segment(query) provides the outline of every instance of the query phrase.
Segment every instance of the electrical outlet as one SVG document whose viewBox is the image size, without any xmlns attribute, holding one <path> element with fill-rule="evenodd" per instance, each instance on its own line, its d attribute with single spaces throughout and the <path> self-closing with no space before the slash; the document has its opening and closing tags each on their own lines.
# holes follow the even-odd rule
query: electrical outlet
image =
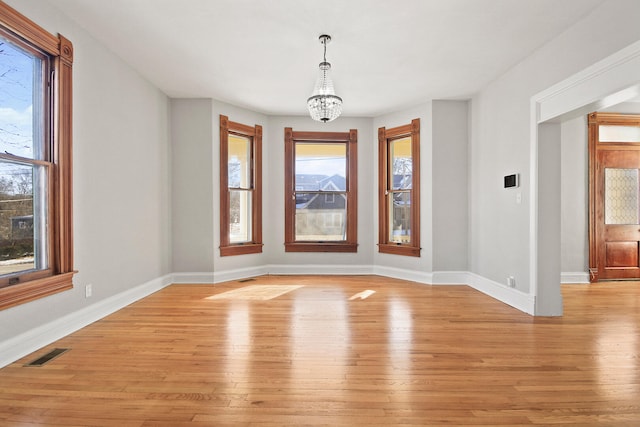
<svg viewBox="0 0 640 427">
<path fill-rule="evenodd" d="M 87 284 L 85 287 L 85 297 L 88 298 L 92 296 L 92 284 Z"/>
<path fill-rule="evenodd" d="M 507 276 L 507 283 L 510 288 L 515 288 L 516 284 L 515 283 L 515 278 L 513 276 L 509 276 L 508 278 Z"/>
</svg>

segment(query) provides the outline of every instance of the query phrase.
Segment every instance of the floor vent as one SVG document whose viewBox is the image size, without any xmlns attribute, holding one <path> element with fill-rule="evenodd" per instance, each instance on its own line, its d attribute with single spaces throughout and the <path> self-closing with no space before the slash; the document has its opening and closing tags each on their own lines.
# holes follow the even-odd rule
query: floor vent
<svg viewBox="0 0 640 427">
<path fill-rule="evenodd" d="M 24 366 L 31 367 L 38 367 L 42 366 L 61 355 L 69 350 L 64 348 L 57 348 L 29 363 Z"/>
<path fill-rule="evenodd" d="M 248 279 L 244 279 L 238 280 L 239 283 L 243 283 L 252 281 L 256 281 L 255 280 L 254 278 L 246 278 Z"/>
</svg>

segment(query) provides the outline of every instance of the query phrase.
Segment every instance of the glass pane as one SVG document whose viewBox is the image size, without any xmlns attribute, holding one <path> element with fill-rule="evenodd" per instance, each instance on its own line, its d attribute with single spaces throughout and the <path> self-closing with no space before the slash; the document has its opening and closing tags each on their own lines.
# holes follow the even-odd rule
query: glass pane
<svg viewBox="0 0 640 427">
<path fill-rule="evenodd" d="M 4 38 L 0 37 L 0 152 L 28 158 L 43 158 L 39 144 L 35 144 L 35 154 L 34 150 L 34 140 L 38 141 L 42 139 L 44 119 L 42 114 L 44 103 L 44 98 L 42 94 L 43 82 L 43 63 L 41 59 L 22 49 Z"/>
<path fill-rule="evenodd" d="M 604 184 L 605 196 L 605 224 L 639 224 L 639 193 L 640 189 L 639 180 L 639 169 L 627 169 L 605 168 Z"/>
<path fill-rule="evenodd" d="M 600 142 L 640 142 L 640 127 L 636 126 L 626 126 L 604 125 L 599 125 L 599 138 Z"/>
<path fill-rule="evenodd" d="M 337 191 L 341 192 L 346 191 L 346 143 L 296 143 L 295 148 L 295 187 L 296 191 Z"/>
<path fill-rule="evenodd" d="M 37 166 L 0 161 L 0 275 L 30 270 L 47 268 L 46 209 L 45 189 L 47 188 L 47 175 L 45 166 Z"/>
<path fill-rule="evenodd" d="M 388 200 L 390 204 L 389 209 L 389 241 L 395 243 L 410 243 L 411 239 L 411 192 L 390 192 Z"/>
<path fill-rule="evenodd" d="M 316 193 L 296 193 L 296 215 L 295 230 L 296 234 L 295 241 L 342 241 L 346 240 L 346 195 L 342 193 L 328 195 Z"/>
<path fill-rule="evenodd" d="M 230 190 L 230 212 L 229 219 L 230 243 L 244 243 L 252 241 L 252 208 L 251 204 L 252 192 L 241 190 Z"/>
<path fill-rule="evenodd" d="M 412 189 L 412 164 L 411 141 L 411 137 L 406 137 L 396 140 L 390 141 L 389 148 L 390 169 L 392 170 L 392 180 L 390 188 L 394 190 L 401 189 Z"/>
<path fill-rule="evenodd" d="M 228 184 L 229 188 L 242 188 L 247 189 L 252 188 L 251 177 L 251 139 L 249 138 L 230 134 L 228 138 Z"/>
</svg>

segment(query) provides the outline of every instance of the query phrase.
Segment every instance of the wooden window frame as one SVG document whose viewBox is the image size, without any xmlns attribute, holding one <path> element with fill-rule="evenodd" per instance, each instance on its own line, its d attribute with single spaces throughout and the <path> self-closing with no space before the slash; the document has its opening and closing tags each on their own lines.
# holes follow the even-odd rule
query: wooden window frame
<svg viewBox="0 0 640 427">
<path fill-rule="evenodd" d="M 220 115 L 220 256 L 228 256 L 261 253 L 263 245 L 262 238 L 262 125 L 250 126 L 231 121 L 224 115 Z M 251 153 L 250 170 L 252 191 L 251 228 L 252 237 L 250 242 L 230 243 L 229 215 L 230 201 L 230 190 L 228 184 L 228 141 L 229 133 L 249 138 L 251 142 Z"/>
<path fill-rule="evenodd" d="M 420 244 L 420 119 L 413 119 L 410 124 L 388 129 L 382 127 L 378 129 L 378 136 L 379 146 L 378 159 L 379 163 L 378 172 L 379 229 L 379 238 L 378 249 L 380 253 L 419 257 L 421 249 Z M 388 199 L 392 177 L 388 176 L 391 171 L 389 153 L 390 141 L 411 136 L 412 168 L 411 213 L 411 238 L 409 243 L 397 243 L 389 241 L 389 206 Z"/>
<path fill-rule="evenodd" d="M 21 274 L 11 276 L 11 284 L 0 288 L 0 309 L 4 309 L 31 301 L 73 288 L 72 278 L 76 272 L 73 268 L 72 167 L 72 79 L 73 47 L 71 42 L 61 35 L 54 36 L 31 20 L 3 2 L 0 2 L 0 28 L 34 47 L 48 56 L 52 69 L 50 85 L 50 124 L 47 141 L 49 153 L 47 162 L 51 177 L 48 190 L 49 227 L 48 231 L 50 236 L 49 269 L 44 277 L 35 278 L 31 280 L 25 275 L 25 280 L 21 282 Z M 8 155 L 8 160 L 15 156 Z"/>
<path fill-rule="evenodd" d="M 320 132 L 294 131 L 290 128 L 284 128 L 285 138 L 285 252 L 357 252 L 357 129 L 352 129 L 348 132 Z M 295 221 L 296 211 L 295 196 L 296 192 L 295 185 L 295 145 L 298 142 L 327 143 L 346 143 L 347 168 L 346 187 L 347 202 L 346 225 L 347 229 L 345 241 L 295 241 Z"/>
</svg>

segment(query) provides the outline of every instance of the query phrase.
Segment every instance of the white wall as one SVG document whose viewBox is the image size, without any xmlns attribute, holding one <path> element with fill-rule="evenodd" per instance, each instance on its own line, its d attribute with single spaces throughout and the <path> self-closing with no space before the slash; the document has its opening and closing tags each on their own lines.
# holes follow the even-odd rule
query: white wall
<svg viewBox="0 0 640 427">
<path fill-rule="evenodd" d="M 588 133 L 586 115 L 566 121 L 561 124 L 561 271 L 566 274 L 573 273 L 579 273 L 588 274 Z"/>
<path fill-rule="evenodd" d="M 537 219 L 539 230 L 545 230 L 538 236 L 537 255 L 538 260 L 542 260 L 536 267 L 536 274 L 538 285 L 535 291 L 535 314 L 549 316 L 561 315 L 563 311 L 562 295 L 560 290 L 561 274 L 560 268 L 561 248 L 561 196 L 558 186 L 561 180 L 561 134 L 560 123 L 543 123 L 538 126 L 538 155 L 541 163 L 545 165 L 544 173 L 538 174 L 538 182 Z"/>
<path fill-rule="evenodd" d="M 172 184 L 172 272 L 212 272 L 214 265 L 214 230 L 213 197 L 214 193 L 213 142 L 213 104 L 211 99 L 171 99 Z"/>
<path fill-rule="evenodd" d="M 606 2 L 572 27 L 514 67 L 475 96 L 472 102 L 470 227 L 470 267 L 472 272 L 503 284 L 507 276 L 515 276 L 517 289 L 527 293 L 532 292 L 529 267 L 530 253 L 530 169 L 530 101 L 532 96 L 607 56 L 640 39 L 640 28 L 637 24 L 637 18 L 640 14 L 640 2 L 629 0 L 613 0 Z M 511 192 L 502 189 L 501 181 L 504 174 L 521 173 L 522 204 L 516 203 Z M 559 181 L 554 191 L 560 191 Z"/>
<path fill-rule="evenodd" d="M 423 206 L 432 210 L 433 224 L 433 271 L 468 271 L 468 170 L 469 166 L 468 159 L 468 120 L 469 102 L 463 101 L 447 101 L 435 100 L 432 104 L 433 108 L 432 165 L 433 169 L 432 176 L 433 182 L 432 189 L 433 197 L 431 206 Z"/>
<path fill-rule="evenodd" d="M 9 0 L 9 4 L 53 33 L 59 33 L 71 40 L 74 45 L 73 129 L 74 181 L 74 231 L 75 267 L 79 272 L 74 279 L 75 289 L 19 306 L 0 311 L 0 343 L 27 331 L 169 273 L 171 269 L 171 242 L 169 112 L 168 98 L 79 27 L 46 3 L 37 1 Z M 93 283 L 93 297 L 86 299 L 84 285 Z"/>
</svg>

